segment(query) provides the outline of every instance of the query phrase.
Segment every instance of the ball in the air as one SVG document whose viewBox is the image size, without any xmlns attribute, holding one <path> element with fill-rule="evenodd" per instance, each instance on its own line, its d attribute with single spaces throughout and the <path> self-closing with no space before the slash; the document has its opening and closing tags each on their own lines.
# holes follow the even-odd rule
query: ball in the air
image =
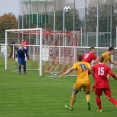
<svg viewBox="0 0 117 117">
<path fill-rule="evenodd" d="M 64 12 L 69 13 L 71 11 L 71 7 L 69 6 L 65 6 L 64 8 Z"/>
</svg>

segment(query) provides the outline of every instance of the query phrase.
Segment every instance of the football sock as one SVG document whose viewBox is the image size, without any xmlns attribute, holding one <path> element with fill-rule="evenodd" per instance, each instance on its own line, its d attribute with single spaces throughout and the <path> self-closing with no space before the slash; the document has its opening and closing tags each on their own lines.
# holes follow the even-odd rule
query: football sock
<svg viewBox="0 0 117 117">
<path fill-rule="evenodd" d="M 73 108 L 74 103 L 76 99 L 76 97 L 71 97 L 70 102 L 70 107 Z"/>
<path fill-rule="evenodd" d="M 86 97 L 87 103 L 90 102 L 90 94 L 86 94 Z"/>
<path fill-rule="evenodd" d="M 100 97 L 96 97 L 96 102 L 98 106 L 98 109 L 101 110 L 102 110 L 101 102 Z"/>
<path fill-rule="evenodd" d="M 116 106 L 117 104 L 116 100 L 112 97 L 110 97 L 109 100 L 110 101 Z"/>
</svg>

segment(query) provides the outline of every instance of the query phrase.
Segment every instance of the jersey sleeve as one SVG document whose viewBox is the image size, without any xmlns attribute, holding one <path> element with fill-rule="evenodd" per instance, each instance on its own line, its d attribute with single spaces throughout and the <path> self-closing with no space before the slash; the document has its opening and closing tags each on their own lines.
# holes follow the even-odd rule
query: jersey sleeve
<svg viewBox="0 0 117 117">
<path fill-rule="evenodd" d="M 28 53 L 26 48 L 25 51 L 26 57 L 28 57 Z"/>
<path fill-rule="evenodd" d="M 17 51 L 17 55 L 19 52 L 19 48 Z"/>
<path fill-rule="evenodd" d="M 94 55 L 93 59 L 96 60 L 98 58 Z"/>
<path fill-rule="evenodd" d="M 77 65 L 75 64 L 73 64 L 72 68 L 75 69 L 77 69 Z"/>
<path fill-rule="evenodd" d="M 91 70 L 91 66 L 88 62 L 87 65 L 87 66 L 89 70 Z"/>
</svg>

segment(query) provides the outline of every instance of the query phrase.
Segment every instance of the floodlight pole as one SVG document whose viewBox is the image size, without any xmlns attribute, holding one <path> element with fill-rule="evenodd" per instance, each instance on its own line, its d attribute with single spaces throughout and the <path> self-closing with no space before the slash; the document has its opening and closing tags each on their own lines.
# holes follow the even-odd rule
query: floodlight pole
<svg viewBox="0 0 117 117">
<path fill-rule="evenodd" d="M 40 63 L 39 64 L 40 68 L 39 72 L 39 76 L 42 76 L 42 28 L 40 28 Z"/>
<path fill-rule="evenodd" d="M 73 15 L 73 31 L 75 31 L 75 0 L 74 0 L 74 4 Z"/>
<path fill-rule="evenodd" d="M 82 45 L 82 27 L 80 27 L 81 29 L 81 47 Z"/>
<path fill-rule="evenodd" d="M 87 28 L 86 30 L 87 24 L 87 0 L 85 0 L 85 13 L 84 26 L 84 46 L 88 46 L 87 43 Z"/>
<path fill-rule="evenodd" d="M 64 36 L 65 24 L 65 16 L 64 7 L 63 10 L 63 47 L 64 45 Z"/>
<path fill-rule="evenodd" d="M 98 47 L 98 43 L 99 33 L 99 0 L 97 0 L 97 20 L 96 33 L 96 47 Z M 97 57 L 98 55 L 98 48 L 97 50 Z"/>
<path fill-rule="evenodd" d="M 112 0 L 111 4 L 111 8 L 110 19 L 110 48 L 112 45 L 112 40 L 113 36 L 112 35 L 113 31 L 112 27 L 113 29 L 113 22 L 112 24 L 113 20 L 113 0 Z"/>
<path fill-rule="evenodd" d="M 116 27 L 116 49 L 117 47 L 117 25 Z"/>
<path fill-rule="evenodd" d="M 7 61 L 8 63 L 7 58 L 7 30 L 5 30 L 5 70 L 7 70 Z"/>
<path fill-rule="evenodd" d="M 55 32 L 56 26 L 55 28 L 56 20 L 56 13 L 55 9 L 56 11 L 55 7 L 56 8 L 55 4 L 56 6 L 56 1 L 54 1 L 54 23 L 53 21 L 54 25 L 53 24 L 54 28 L 53 26 L 54 32 L 54 37 L 53 46 L 55 43 Z"/>
</svg>

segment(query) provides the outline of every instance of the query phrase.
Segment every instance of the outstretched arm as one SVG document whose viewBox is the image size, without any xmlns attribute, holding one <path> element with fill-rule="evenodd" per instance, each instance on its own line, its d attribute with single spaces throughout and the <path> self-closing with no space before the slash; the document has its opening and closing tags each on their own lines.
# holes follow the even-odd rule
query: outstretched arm
<svg viewBox="0 0 117 117">
<path fill-rule="evenodd" d="M 97 64 L 98 62 L 98 58 L 92 62 L 94 63 L 92 64 Z"/>
<path fill-rule="evenodd" d="M 115 65 L 117 65 L 117 62 L 115 62 L 111 60 L 108 62 Z"/>
<path fill-rule="evenodd" d="M 67 74 L 74 70 L 74 68 L 71 68 L 69 69 L 61 75 L 58 77 L 61 78 Z"/>
<path fill-rule="evenodd" d="M 110 68 L 109 69 L 108 74 L 112 76 L 116 81 L 117 79 L 117 78 L 113 72 L 112 72 Z"/>
</svg>

